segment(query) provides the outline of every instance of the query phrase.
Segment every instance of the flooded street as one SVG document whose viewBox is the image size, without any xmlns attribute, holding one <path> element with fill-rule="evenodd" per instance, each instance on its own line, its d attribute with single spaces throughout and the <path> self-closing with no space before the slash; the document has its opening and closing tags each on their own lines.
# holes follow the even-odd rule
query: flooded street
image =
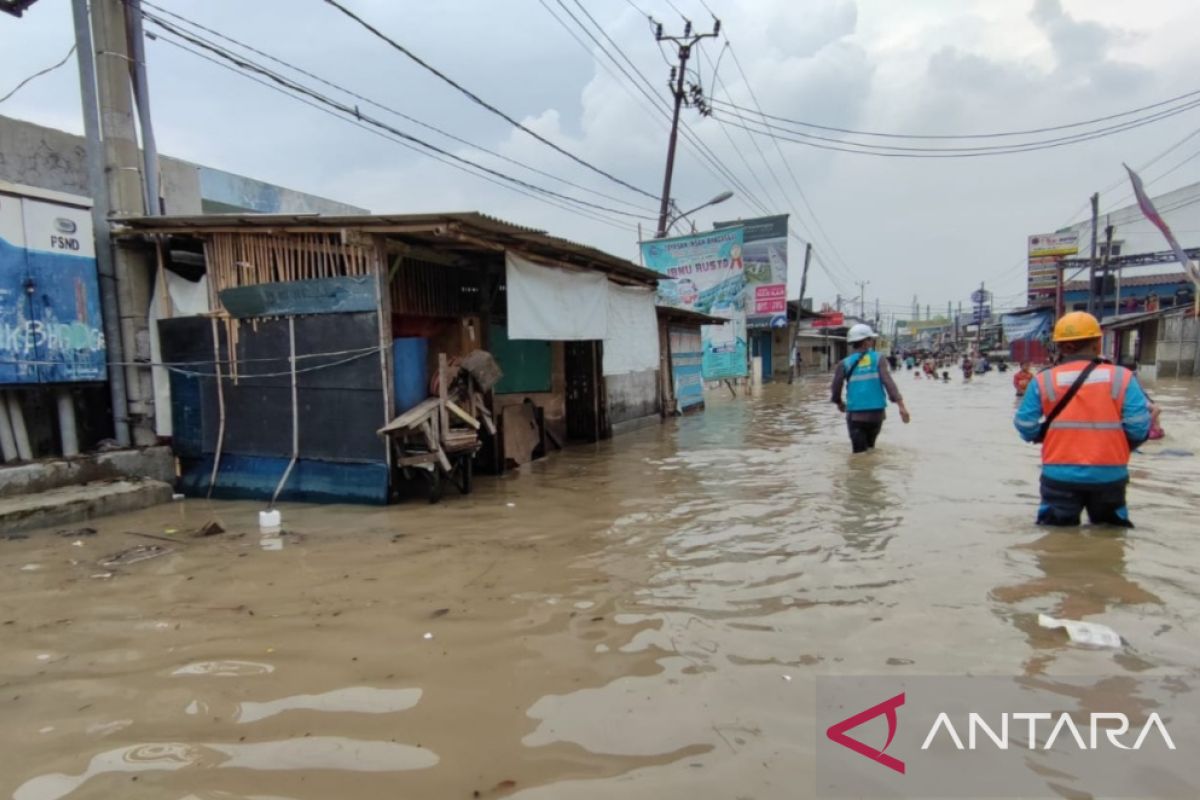
<svg viewBox="0 0 1200 800">
<path fill-rule="evenodd" d="M 96 535 L 39 534 L 0 543 L 0 796 L 24 800 L 71 798 L 589 798 L 792 798 L 812 796 L 815 745 L 814 690 L 817 675 L 1196 675 L 1200 643 L 1200 561 L 1195 510 L 1200 504 L 1200 394 L 1195 383 L 1163 381 L 1146 387 L 1163 408 L 1167 437 L 1132 457 L 1129 505 L 1136 530 L 1036 528 L 1038 454 L 1013 431 L 1011 375 L 994 373 L 944 384 L 897 375 L 914 419 L 905 427 L 893 413 L 874 453 L 852 459 L 843 421 L 827 400 L 827 377 L 768 387 L 751 400 L 713 393 L 706 413 L 559 453 L 499 480 L 481 479 L 473 495 L 391 508 L 283 505 L 284 537 L 260 540 L 256 504 L 192 500 L 90 523 Z M 1037 625 L 1037 613 L 1107 623 L 1126 640 L 1119 650 L 1084 649 Z M 205 539 L 182 534 L 214 519 L 228 532 Z"/>
</svg>

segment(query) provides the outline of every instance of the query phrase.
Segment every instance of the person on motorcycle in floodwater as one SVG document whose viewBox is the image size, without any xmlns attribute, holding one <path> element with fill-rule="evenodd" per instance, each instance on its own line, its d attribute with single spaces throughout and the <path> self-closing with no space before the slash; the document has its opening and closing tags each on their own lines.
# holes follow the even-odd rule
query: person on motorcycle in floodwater
<svg viewBox="0 0 1200 800">
<path fill-rule="evenodd" d="M 887 361 L 879 356 L 874 347 L 878 335 L 866 324 L 855 324 L 848 330 L 847 341 L 854 349 L 853 353 L 837 364 L 831 388 L 831 401 L 845 414 L 853 452 L 861 453 L 873 448 L 886 415 L 885 410 L 889 399 L 898 406 L 902 421 L 907 424 L 911 418 L 900 392 L 891 375 Z M 842 387 L 846 386 L 846 399 L 842 399 Z"/>
<path fill-rule="evenodd" d="M 1037 516 L 1038 525 L 1078 526 L 1085 507 L 1091 523 L 1131 527 L 1125 500 L 1130 452 L 1146 440 L 1152 423 L 1148 399 L 1131 370 L 1105 362 L 1100 356 L 1102 331 L 1096 318 L 1085 312 L 1070 312 L 1057 321 L 1053 336 L 1061 355 L 1060 364 L 1039 373 L 1029 385 L 1013 421 L 1023 440 L 1042 444 L 1041 502 Z"/>
</svg>

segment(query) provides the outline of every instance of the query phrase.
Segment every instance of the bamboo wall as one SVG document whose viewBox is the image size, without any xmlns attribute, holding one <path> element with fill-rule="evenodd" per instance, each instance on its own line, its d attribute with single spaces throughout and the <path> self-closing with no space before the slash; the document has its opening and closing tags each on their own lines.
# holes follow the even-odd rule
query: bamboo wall
<svg viewBox="0 0 1200 800">
<path fill-rule="evenodd" d="M 480 309 L 479 271 L 475 269 L 450 266 L 404 257 L 395 269 L 391 282 L 392 313 L 400 315 L 454 317 L 478 313 Z"/>
<path fill-rule="evenodd" d="M 283 234 L 238 232 L 234 233 L 213 233 L 204 243 L 209 285 L 211 311 L 224 312 L 219 293 L 224 289 L 261 284 L 370 274 L 372 249 L 369 245 L 344 244 L 340 233 L 287 233 Z"/>
</svg>

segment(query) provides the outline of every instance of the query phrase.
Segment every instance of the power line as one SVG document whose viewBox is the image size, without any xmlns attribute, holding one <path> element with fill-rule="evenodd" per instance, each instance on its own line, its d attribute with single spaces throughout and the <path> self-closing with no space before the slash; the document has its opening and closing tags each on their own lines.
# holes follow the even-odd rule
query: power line
<svg viewBox="0 0 1200 800">
<path fill-rule="evenodd" d="M 457 90 L 473 102 L 503 119 L 519 130 L 586 168 L 626 188 L 651 199 L 657 199 L 656 195 L 625 181 L 563 148 L 525 125 L 485 100 L 418 56 L 395 40 L 336 0 L 323 0 L 389 45 L 426 70 Z"/>
<path fill-rule="evenodd" d="M 22 88 L 32 81 L 61 67 L 68 61 L 77 48 L 73 43 L 68 51 L 60 61 L 51 66 L 34 73 L 24 79 L 2 97 L 0 97 L 0 103 L 5 102 L 13 96 Z"/>
<path fill-rule="evenodd" d="M 856 277 L 853 271 L 848 265 L 821 222 L 783 152 L 776 138 L 775 144 L 778 155 L 783 162 L 815 226 L 837 261 L 852 278 Z M 761 106 L 746 73 L 743 68 L 735 50 L 730 42 L 730 53 L 735 65 L 745 84 L 755 105 L 761 113 Z M 728 32 L 725 37 L 728 43 Z"/>
<path fill-rule="evenodd" d="M 597 61 L 632 98 L 639 100 L 631 91 L 630 85 L 649 103 L 653 111 L 662 116 L 668 126 L 672 114 L 662 105 L 663 99 L 655 94 L 654 85 L 636 65 L 607 34 L 602 26 L 589 15 L 595 26 L 637 75 L 637 80 L 626 70 L 612 53 L 592 32 L 583 22 L 566 8 L 560 0 L 556 0 L 566 13 L 592 42 L 601 53 L 618 68 L 628 81 L 628 85 L 615 75 L 604 61 Z M 737 190 L 741 199 L 754 205 L 765 214 L 770 212 L 720 159 L 686 123 L 681 121 L 680 132 L 685 142 L 709 172 L 723 182 L 727 182 Z M 591 56 L 592 52 L 563 20 L 558 17 L 544 0 L 539 0 L 547 11 L 576 41 Z M 653 22 L 653 17 L 646 17 Z"/>
<path fill-rule="evenodd" d="M 229 63 L 225 63 L 159 34 L 155 38 L 210 61 L 340 119 L 474 176 L 572 212 L 626 230 L 632 227 L 629 223 L 619 223 L 612 218 L 589 210 L 610 211 L 611 209 L 536 186 L 462 158 L 362 114 L 309 88 L 280 76 L 266 68 L 212 44 L 171 29 L 170 33 L 216 54 Z M 589 208 L 581 208 L 556 202 L 549 198 L 556 198 L 570 204 L 578 204 Z M 148 16 L 148 20 L 167 31 L 163 23 Z M 256 78 L 246 72 L 252 72 L 265 76 L 270 82 Z M 625 212 L 616 212 L 630 216 L 636 216 Z"/>
<path fill-rule="evenodd" d="M 236 38 L 197 22 L 147 0 L 143 0 L 143 6 L 150 7 L 198 30 L 206 32 L 336 90 L 447 138 L 453 141 L 543 176 L 580 190 L 585 191 L 648 213 L 653 213 L 653 210 L 612 195 L 584 186 L 475 143 L 363 95 Z M 147 14 L 146 19 L 155 19 L 155 14 Z"/>
<path fill-rule="evenodd" d="M 961 134 L 918 134 L 865 131 L 824 125 L 776 115 L 764 114 L 768 118 L 797 126 L 861 136 L 870 136 L 882 138 L 940 140 L 984 139 L 1025 136 L 1089 126 L 1099 123 L 1130 116 L 1200 95 L 1200 89 L 1187 92 L 1165 100 L 1117 113 L 1065 124 L 1020 130 L 989 133 Z M 741 110 L 749 110 L 744 107 L 723 100 L 719 105 L 724 105 Z"/>
<path fill-rule="evenodd" d="M 766 129 L 752 128 L 755 133 L 820 149 L 880 157 L 907 158 L 956 158 L 977 157 L 1029 152 L 1069 145 L 1101 138 L 1154 123 L 1200 107 L 1200 100 L 1195 100 L 1183 105 L 1120 124 L 1079 134 L 1011 145 L 997 145 L 982 147 L 913 147 L 894 145 L 877 145 L 853 142 L 783 129 L 768 123 Z M 778 130 L 786 131 L 798 138 L 782 135 Z M 835 141 L 836 145 L 820 143 Z"/>
</svg>

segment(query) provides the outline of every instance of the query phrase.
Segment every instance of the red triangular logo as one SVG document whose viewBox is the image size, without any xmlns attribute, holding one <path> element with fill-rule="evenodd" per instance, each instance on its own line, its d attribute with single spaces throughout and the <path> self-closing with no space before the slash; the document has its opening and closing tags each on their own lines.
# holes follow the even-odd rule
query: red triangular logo
<svg viewBox="0 0 1200 800">
<path fill-rule="evenodd" d="M 828 728 L 826 734 L 830 740 L 902 774 L 905 774 L 905 762 L 888 755 L 884 752 L 893 740 L 898 728 L 897 708 L 905 704 L 905 694 L 901 693 L 893 697 L 843 720 Z M 881 715 L 885 715 L 888 726 L 888 737 L 882 749 L 876 749 L 846 735 L 847 732 Z"/>
</svg>

